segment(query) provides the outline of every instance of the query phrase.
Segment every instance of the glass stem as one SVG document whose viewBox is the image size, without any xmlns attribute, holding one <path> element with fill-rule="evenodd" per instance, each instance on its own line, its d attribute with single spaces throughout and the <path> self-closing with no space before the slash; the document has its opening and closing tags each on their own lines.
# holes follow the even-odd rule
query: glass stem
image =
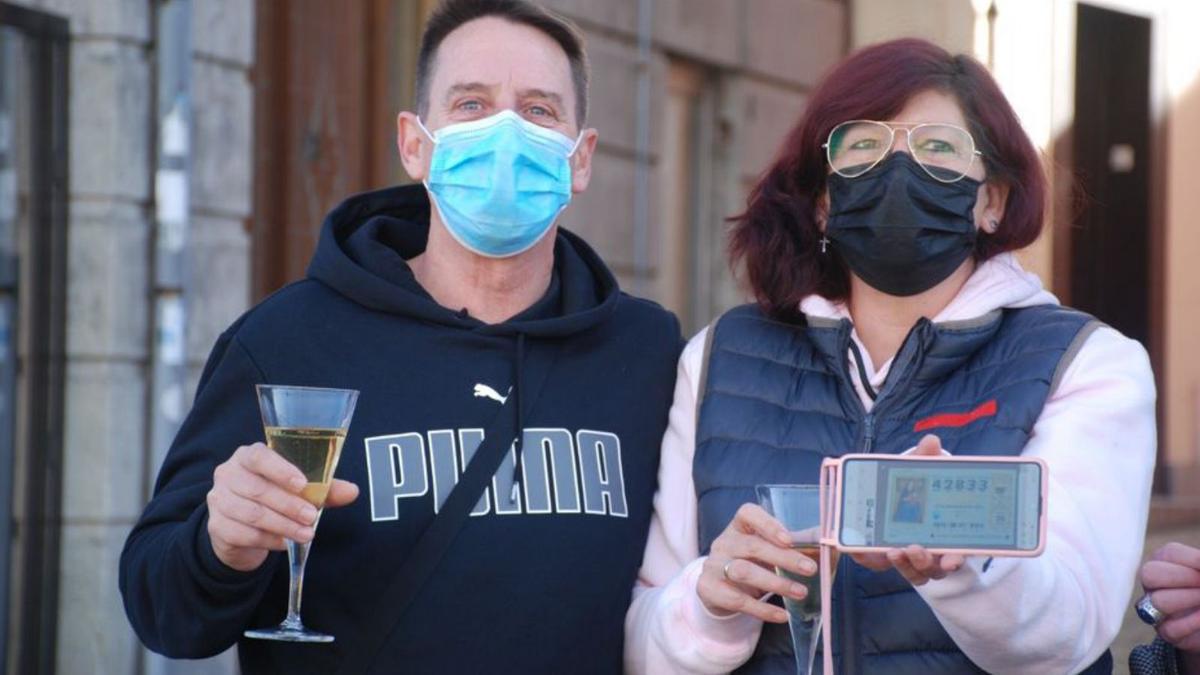
<svg viewBox="0 0 1200 675">
<path fill-rule="evenodd" d="M 300 617 L 300 613 L 303 579 L 310 543 L 301 544 L 288 539 L 287 546 L 289 565 L 289 582 L 288 611 L 287 616 L 283 623 L 285 627 L 300 630 L 304 629 Z"/>
<path fill-rule="evenodd" d="M 812 622 L 812 630 L 809 641 L 808 668 L 808 673 L 814 673 L 815 659 L 821 640 L 821 632 L 822 628 L 821 619 L 819 616 Z"/>
<path fill-rule="evenodd" d="M 793 648 L 798 675 L 808 675 L 813 672 L 814 659 L 818 645 L 819 625 L 819 619 L 803 619 L 790 611 L 789 623 L 793 641 Z"/>
</svg>

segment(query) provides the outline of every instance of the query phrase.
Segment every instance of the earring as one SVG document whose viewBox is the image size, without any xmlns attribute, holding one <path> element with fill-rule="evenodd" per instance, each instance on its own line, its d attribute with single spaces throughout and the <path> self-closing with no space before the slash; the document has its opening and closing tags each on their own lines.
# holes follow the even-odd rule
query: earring
<svg viewBox="0 0 1200 675">
<path fill-rule="evenodd" d="M 820 252 L 824 255 L 827 251 L 827 246 L 829 242 L 828 238 L 822 234 L 820 241 Z"/>
<path fill-rule="evenodd" d="M 999 224 L 998 220 L 994 219 L 989 219 L 988 223 L 990 227 L 988 231 L 989 234 L 994 234 L 998 230 Z"/>
</svg>

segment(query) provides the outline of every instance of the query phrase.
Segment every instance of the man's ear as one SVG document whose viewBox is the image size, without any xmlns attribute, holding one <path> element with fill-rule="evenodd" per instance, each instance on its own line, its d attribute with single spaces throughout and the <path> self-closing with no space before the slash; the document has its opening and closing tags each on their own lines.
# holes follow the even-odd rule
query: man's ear
<svg viewBox="0 0 1200 675">
<path fill-rule="evenodd" d="M 598 140 L 598 132 L 591 127 L 583 131 L 575 151 L 570 160 L 572 171 L 572 192 L 576 194 L 583 193 L 589 186 L 592 169 L 592 161 Z"/>
<path fill-rule="evenodd" d="M 992 181 L 986 181 L 979 189 L 974 210 L 974 217 L 977 228 L 989 234 L 994 234 L 1002 221 L 1005 211 L 1010 190 L 1009 184 Z"/>
<path fill-rule="evenodd" d="M 397 119 L 397 145 L 402 164 L 409 175 L 415 182 L 421 182 L 426 178 L 432 154 L 433 142 L 420 127 L 417 115 L 411 112 L 405 111 L 399 113 Z"/>
</svg>

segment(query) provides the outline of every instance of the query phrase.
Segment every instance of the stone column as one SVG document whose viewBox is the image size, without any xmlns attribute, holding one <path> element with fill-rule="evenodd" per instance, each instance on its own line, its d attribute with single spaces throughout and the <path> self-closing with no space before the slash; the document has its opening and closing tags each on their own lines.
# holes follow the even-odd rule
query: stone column
<svg viewBox="0 0 1200 675">
<path fill-rule="evenodd" d="M 149 2 L 96 1 L 87 3 L 49 2 L 44 10 L 69 16 L 72 35 L 69 113 L 70 209 L 68 263 L 67 354 L 57 671 L 64 673 L 104 672 L 129 674 L 138 666 L 138 643 L 127 623 L 117 585 L 117 564 L 125 536 L 141 510 L 144 469 L 145 362 L 147 339 L 148 205 L 151 157 L 148 130 L 150 118 Z"/>
</svg>

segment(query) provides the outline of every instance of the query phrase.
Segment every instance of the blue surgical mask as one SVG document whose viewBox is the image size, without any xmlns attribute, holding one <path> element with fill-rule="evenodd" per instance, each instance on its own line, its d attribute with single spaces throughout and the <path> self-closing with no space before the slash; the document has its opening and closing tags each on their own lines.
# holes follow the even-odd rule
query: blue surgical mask
<svg viewBox="0 0 1200 675">
<path fill-rule="evenodd" d="M 481 256 L 499 258 L 514 256 L 531 248 L 546 235 L 572 196 L 570 158 L 579 144 L 562 134 L 529 122 L 509 109 L 486 118 L 449 125 L 432 134 L 421 124 L 422 128 L 435 144 L 430 169 L 424 184 L 447 230 L 460 244 Z"/>
</svg>

